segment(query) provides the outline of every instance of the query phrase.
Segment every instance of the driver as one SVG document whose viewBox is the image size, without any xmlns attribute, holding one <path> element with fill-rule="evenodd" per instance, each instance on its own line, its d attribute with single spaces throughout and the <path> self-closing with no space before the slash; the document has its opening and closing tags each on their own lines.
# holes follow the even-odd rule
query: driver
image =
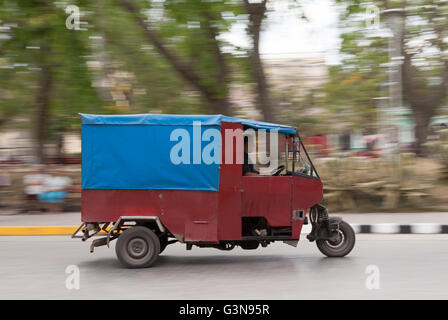
<svg viewBox="0 0 448 320">
<path fill-rule="evenodd" d="M 251 163 L 249 163 L 248 146 L 248 141 L 245 137 L 244 139 L 244 159 L 242 167 L 242 170 L 243 176 L 258 176 L 259 174 L 260 173 L 256 170 L 255 169 L 253 164 Z"/>
</svg>

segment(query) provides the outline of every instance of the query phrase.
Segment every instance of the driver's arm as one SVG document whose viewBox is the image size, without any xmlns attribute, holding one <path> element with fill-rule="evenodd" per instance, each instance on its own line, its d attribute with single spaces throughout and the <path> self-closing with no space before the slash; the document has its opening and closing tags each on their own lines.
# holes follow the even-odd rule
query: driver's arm
<svg viewBox="0 0 448 320">
<path fill-rule="evenodd" d="M 247 153 L 245 151 L 244 153 L 244 161 L 242 167 L 243 172 L 243 176 L 258 176 L 259 174 L 260 173 L 256 170 L 255 169 L 253 164 L 251 163 L 249 163 L 249 157 Z"/>
</svg>

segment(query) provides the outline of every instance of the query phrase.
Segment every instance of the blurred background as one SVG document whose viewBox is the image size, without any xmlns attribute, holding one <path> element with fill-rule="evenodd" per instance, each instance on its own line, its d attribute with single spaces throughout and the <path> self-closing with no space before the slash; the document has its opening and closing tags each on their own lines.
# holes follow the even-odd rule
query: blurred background
<svg viewBox="0 0 448 320">
<path fill-rule="evenodd" d="M 332 211 L 361 212 L 448 211 L 448 6 L 448 1 L 252 0 L 82 0 L 76 1 L 0 0 L 0 211 L 14 213 L 78 211 L 80 207 L 81 153 L 81 130 L 79 113 L 110 114 L 144 113 L 223 114 L 296 126 L 324 183 L 325 205 Z M 49 191 L 62 193 L 55 199 L 45 197 Z"/>
</svg>

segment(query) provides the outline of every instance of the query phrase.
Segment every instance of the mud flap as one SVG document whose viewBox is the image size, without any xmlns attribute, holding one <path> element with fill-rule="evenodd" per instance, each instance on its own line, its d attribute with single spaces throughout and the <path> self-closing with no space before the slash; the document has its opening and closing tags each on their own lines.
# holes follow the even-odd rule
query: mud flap
<svg viewBox="0 0 448 320">
<path fill-rule="evenodd" d="M 299 240 L 286 240 L 282 242 L 284 242 L 284 243 L 294 247 L 297 247 L 298 243 Z"/>
<path fill-rule="evenodd" d="M 323 240 L 332 240 L 339 235 L 339 226 L 342 221 L 342 217 L 329 217 L 328 212 L 326 208 L 320 205 L 314 205 L 310 210 L 310 217 L 312 228 L 311 232 L 307 235 L 307 239 L 312 242 L 313 241 L 322 239 Z"/>
</svg>

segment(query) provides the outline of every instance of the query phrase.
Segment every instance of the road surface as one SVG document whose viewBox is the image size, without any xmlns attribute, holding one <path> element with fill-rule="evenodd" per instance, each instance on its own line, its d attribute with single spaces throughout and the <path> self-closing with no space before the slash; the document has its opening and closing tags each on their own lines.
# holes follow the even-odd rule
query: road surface
<svg viewBox="0 0 448 320">
<path fill-rule="evenodd" d="M 65 236 L 27 237 L 0 237 L 0 299 L 448 299 L 448 235 L 364 235 L 357 235 L 357 244 L 351 254 L 344 258 L 325 258 L 318 250 L 315 244 L 303 239 L 297 249 L 279 242 L 257 250 L 243 250 L 239 248 L 229 252 L 193 247 L 192 251 L 186 251 L 184 245 L 175 244 L 168 247 L 151 269 L 125 270 L 116 259 L 114 246 L 97 248 L 94 254 L 89 253 L 89 244 Z M 70 290 L 66 288 L 66 279 L 74 274 L 65 274 L 68 265 L 75 265 L 79 268 L 80 288 Z"/>
<path fill-rule="evenodd" d="M 433 223 L 448 224 L 448 212 L 423 212 L 421 213 L 336 213 L 330 213 L 331 216 L 339 216 L 349 223 L 360 224 L 391 223 L 405 224 L 420 223 Z M 16 226 L 39 225 L 81 225 L 81 212 L 75 212 L 55 214 L 41 214 L 37 213 L 23 214 L 15 213 L 11 211 L 0 211 L 0 226 Z"/>
</svg>

